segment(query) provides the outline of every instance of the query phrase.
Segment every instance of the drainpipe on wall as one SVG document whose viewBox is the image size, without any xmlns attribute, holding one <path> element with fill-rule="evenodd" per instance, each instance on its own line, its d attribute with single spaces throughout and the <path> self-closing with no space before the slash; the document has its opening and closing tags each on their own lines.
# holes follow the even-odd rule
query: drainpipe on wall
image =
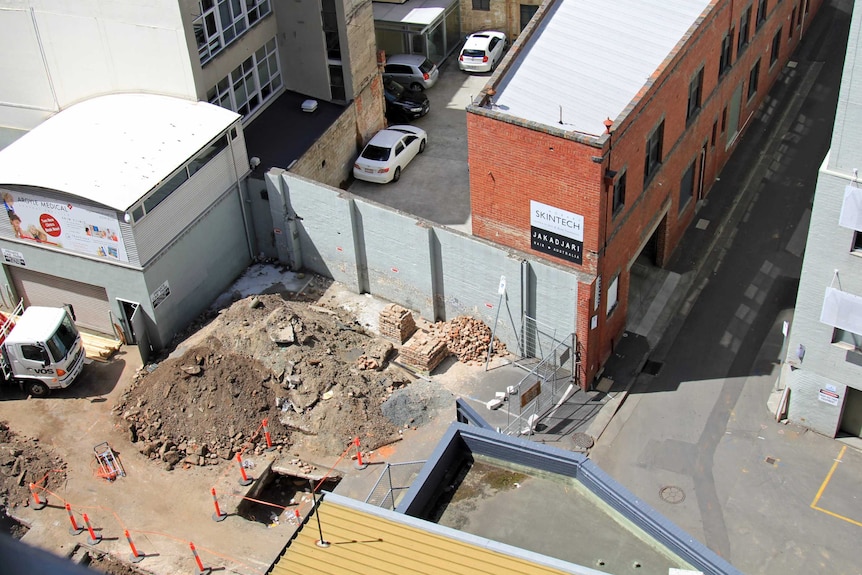
<svg viewBox="0 0 862 575">
<path fill-rule="evenodd" d="M 247 218 L 246 201 L 243 194 L 243 189 L 241 185 L 236 167 L 236 160 L 233 139 L 229 139 L 229 144 L 231 152 L 231 165 L 237 190 L 241 211 L 243 226 L 247 243 L 248 252 L 251 259 L 255 261 L 256 255 L 254 249 L 253 240 L 251 236 Z M 238 122 L 237 122 L 231 127 L 237 130 Z"/>
</svg>

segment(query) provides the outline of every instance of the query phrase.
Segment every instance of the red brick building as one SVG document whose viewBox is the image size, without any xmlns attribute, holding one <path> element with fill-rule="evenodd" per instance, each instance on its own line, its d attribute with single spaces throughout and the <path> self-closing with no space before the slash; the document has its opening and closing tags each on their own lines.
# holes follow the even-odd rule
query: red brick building
<svg viewBox="0 0 862 575">
<path fill-rule="evenodd" d="M 665 265 L 743 132 L 785 64 L 823 0 L 549 0 L 539 11 L 486 87 L 467 110 L 473 234 L 580 270 L 576 331 L 582 359 L 580 381 L 588 387 L 625 330 L 631 267 L 640 256 L 659 266 Z"/>
</svg>

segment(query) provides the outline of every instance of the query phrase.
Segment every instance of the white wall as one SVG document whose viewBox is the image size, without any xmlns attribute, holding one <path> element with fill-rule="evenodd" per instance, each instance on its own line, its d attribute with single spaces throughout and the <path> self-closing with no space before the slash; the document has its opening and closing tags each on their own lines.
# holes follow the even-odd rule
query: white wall
<svg viewBox="0 0 862 575">
<path fill-rule="evenodd" d="M 140 91 L 196 99 L 190 56 L 177 0 L 4 0 L 0 10 L 0 106 L 0 127 L 29 130 L 54 112 L 96 95 L 115 92 Z"/>
</svg>

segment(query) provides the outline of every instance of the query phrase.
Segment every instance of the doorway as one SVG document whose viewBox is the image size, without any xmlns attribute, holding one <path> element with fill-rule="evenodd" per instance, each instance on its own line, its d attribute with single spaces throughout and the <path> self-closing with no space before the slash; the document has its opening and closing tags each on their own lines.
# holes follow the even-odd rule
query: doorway
<svg viewBox="0 0 862 575">
<path fill-rule="evenodd" d="M 139 303 L 116 298 L 122 313 L 123 331 L 126 339 L 125 343 L 137 345 L 143 362 L 147 361 L 151 352 L 147 330 L 145 316 Z"/>
<path fill-rule="evenodd" d="M 840 431 L 852 436 L 858 437 L 862 437 L 862 391 L 847 387 L 844 407 L 840 425 Z"/>
</svg>

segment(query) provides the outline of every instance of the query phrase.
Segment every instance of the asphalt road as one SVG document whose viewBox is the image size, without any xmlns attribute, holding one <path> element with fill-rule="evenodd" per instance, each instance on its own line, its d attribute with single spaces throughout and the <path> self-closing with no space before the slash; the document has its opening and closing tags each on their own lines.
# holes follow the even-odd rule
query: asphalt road
<svg viewBox="0 0 862 575">
<path fill-rule="evenodd" d="M 783 351 L 782 322 L 792 318 L 817 171 L 829 147 L 850 18 L 851 1 L 835 0 L 825 3 L 793 58 L 799 64 L 786 79 L 784 100 L 766 103 L 710 194 L 735 194 L 731 215 L 714 245 L 699 253 L 681 249 L 669 268 L 685 276 L 691 291 L 649 359 L 662 365 L 657 375 L 638 375 L 625 403 L 591 452 L 591 458 L 629 489 L 748 574 L 860 573 L 858 541 L 862 533 L 862 501 L 854 481 L 862 472 L 862 454 L 841 443 L 794 426 L 776 423 L 766 404 L 777 383 Z"/>
</svg>

